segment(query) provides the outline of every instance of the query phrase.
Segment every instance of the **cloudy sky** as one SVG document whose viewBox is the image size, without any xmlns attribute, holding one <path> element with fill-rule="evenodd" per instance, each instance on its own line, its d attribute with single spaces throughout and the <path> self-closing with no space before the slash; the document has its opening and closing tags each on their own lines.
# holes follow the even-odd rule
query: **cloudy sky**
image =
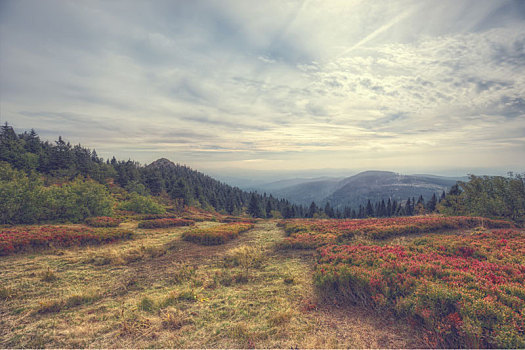
<svg viewBox="0 0 525 350">
<path fill-rule="evenodd" d="M 60 135 L 73 142 L 96 148 L 100 156 L 149 162 L 163 156 L 201 170 L 219 172 L 231 169 L 272 170 L 305 169 L 379 169 L 406 172 L 449 172 L 453 169 L 525 170 L 525 1 L 420 1 L 307 1 L 92 1 L 0 1 L 0 120 L 11 124 L 19 131 L 34 128 L 43 139 L 54 140 Z"/>
</svg>

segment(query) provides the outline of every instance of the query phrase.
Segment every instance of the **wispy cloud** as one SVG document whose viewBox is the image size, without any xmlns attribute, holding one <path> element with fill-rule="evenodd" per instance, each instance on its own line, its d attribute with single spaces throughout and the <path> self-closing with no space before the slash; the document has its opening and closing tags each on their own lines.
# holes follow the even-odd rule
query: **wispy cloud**
<svg viewBox="0 0 525 350">
<path fill-rule="evenodd" d="M 209 1 L 157 1 L 151 2 L 45 1 L 16 0 L 0 3 L 0 117 L 20 129 L 34 128 L 47 138 L 62 136 L 98 149 L 99 154 L 150 162 L 160 155 L 202 169 L 233 167 L 260 169 L 285 168 L 381 168 L 395 170 L 467 166 L 521 169 L 525 168 L 525 7 L 521 1 L 426 1 L 398 0 L 385 3 L 364 1 L 271 1 L 267 2 Z"/>
</svg>

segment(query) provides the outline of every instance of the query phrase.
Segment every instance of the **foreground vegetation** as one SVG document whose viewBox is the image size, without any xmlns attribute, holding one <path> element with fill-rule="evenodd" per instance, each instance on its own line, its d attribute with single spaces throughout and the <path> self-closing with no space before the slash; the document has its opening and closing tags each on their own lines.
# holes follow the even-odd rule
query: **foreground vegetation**
<svg viewBox="0 0 525 350">
<path fill-rule="evenodd" d="M 141 229 L 132 215 L 116 228 L 93 228 L 77 225 L 20 226 L 2 229 L 3 256 L 0 260 L 2 283 L 0 287 L 0 346 L 5 347 L 399 347 L 524 347 L 523 309 L 525 304 L 525 232 L 510 228 L 492 230 L 487 227 L 511 227 L 509 222 L 481 218 L 435 217 L 353 220 L 289 220 L 281 223 L 282 229 L 273 222 L 246 223 L 240 218 L 213 218 L 212 222 L 139 215 L 140 223 L 177 222 L 176 226 Z M 315 244 L 299 245 L 287 244 L 298 237 L 310 237 Z M 370 339 L 364 340 L 356 334 L 364 332 L 355 325 L 365 327 Z M 95 222 L 106 223 L 107 218 L 97 218 Z M 187 212 L 183 216 L 205 215 Z M 329 330 L 340 326 L 337 334 Z M 195 226 L 178 226 L 191 222 Z M 479 224 L 485 228 L 471 229 Z"/>
<path fill-rule="evenodd" d="M 12 228 L 8 228 L 0 229 L 0 255 L 6 255 L 6 254 L 52 247 L 64 247 L 78 245 L 110 243 L 120 239 L 130 238 L 133 234 L 131 231 L 120 229 L 98 229 L 83 227 L 59 226 L 47 226 L 19 226 Z"/>
<path fill-rule="evenodd" d="M 424 330 L 427 344 L 432 347 L 467 348 L 491 347 L 496 348 L 521 348 L 525 346 L 525 285 L 525 232 L 511 228 L 513 223 L 476 217 L 409 217 L 405 218 L 354 220 L 290 220 L 282 223 L 287 236 L 279 246 L 286 249 L 309 249 L 318 248 L 318 258 L 314 278 L 318 291 L 326 300 L 363 305 L 382 312 L 390 312 L 397 317 L 406 319 L 415 326 Z M 396 244 L 384 240 L 393 237 Z M 439 230 L 441 234 L 428 235 Z M 508 228 L 490 231 L 491 228 Z"/>
<path fill-rule="evenodd" d="M 304 219 L 283 221 L 282 224 L 288 237 L 281 244 L 282 248 L 303 249 L 313 249 L 328 244 L 348 242 L 355 237 L 366 237 L 372 239 L 384 239 L 402 235 L 434 232 L 442 230 L 463 229 L 481 226 L 488 228 L 510 228 L 515 226 L 509 221 L 487 219 L 480 217 L 454 217 L 432 216 L 420 216 L 418 217 L 409 217 L 356 220 L 312 220 Z"/>
<path fill-rule="evenodd" d="M 352 306 L 336 308 L 318 302 L 312 281 L 314 259 L 311 254 L 294 254 L 273 249 L 285 234 L 272 221 L 263 221 L 234 240 L 215 246 L 203 246 L 182 240 L 181 235 L 192 228 L 182 227 L 154 230 L 139 230 L 132 221 L 121 224 L 135 232 L 132 240 L 119 241 L 109 245 L 62 248 L 4 256 L 0 261 L 0 347 L 61 348 L 130 348 L 162 347 L 167 348 L 293 348 L 297 347 L 320 348 L 354 347 L 367 348 L 396 348 L 424 346 L 417 333 L 391 319 Z M 221 225 L 215 222 L 197 222 L 197 228 L 210 230 Z"/>
<path fill-rule="evenodd" d="M 525 306 L 525 233 L 513 230 L 478 231 L 467 235 L 432 235 L 417 239 L 405 246 L 397 245 L 333 245 L 321 248 L 314 278 L 318 287 L 324 295 L 364 304 L 379 309 L 392 310 L 398 317 L 406 317 L 426 329 L 430 345 L 451 348 L 465 347 L 470 348 L 525 348 L 525 319 L 523 313 Z"/>
<path fill-rule="evenodd" d="M 255 224 L 240 222 L 238 223 L 230 223 L 210 228 L 189 230 L 183 233 L 182 237 L 184 240 L 204 245 L 216 245 L 221 244 L 238 237 L 242 233 L 247 231 L 253 228 Z"/>
</svg>

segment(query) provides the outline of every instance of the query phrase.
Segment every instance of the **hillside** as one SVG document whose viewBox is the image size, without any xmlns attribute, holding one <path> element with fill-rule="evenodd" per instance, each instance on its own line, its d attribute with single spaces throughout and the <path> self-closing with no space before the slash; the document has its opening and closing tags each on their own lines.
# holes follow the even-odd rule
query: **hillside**
<svg viewBox="0 0 525 350">
<path fill-rule="evenodd" d="M 341 186 L 324 200 L 331 202 L 333 206 L 349 205 L 353 206 L 366 203 L 367 200 L 376 201 L 389 198 L 399 201 L 412 197 L 418 198 L 421 194 L 425 200 L 430 199 L 433 194 L 440 194 L 448 189 L 456 183 L 457 179 L 441 177 L 434 177 L 405 175 L 397 174 L 392 172 L 376 171 L 367 171 L 345 179 L 340 182 Z"/>
<path fill-rule="evenodd" d="M 440 194 L 448 189 L 457 182 L 458 178 L 445 177 L 432 175 L 403 175 L 392 172 L 382 171 L 366 171 L 349 177 L 343 178 L 298 179 L 271 183 L 259 186 L 260 189 L 279 197 L 285 198 L 296 204 L 309 205 L 312 201 L 321 204 L 329 201 L 334 208 L 341 208 L 345 206 L 355 207 L 366 204 L 369 199 L 374 202 L 389 198 L 393 200 L 402 201 L 410 197 L 418 198 L 421 194 L 426 201 L 431 198 L 433 194 Z"/>
<path fill-rule="evenodd" d="M 46 188 L 50 185 L 68 183 L 76 179 L 90 179 L 105 186 L 109 184 L 118 185 L 127 192 L 146 196 L 163 197 L 186 206 L 190 205 L 229 214 L 239 214 L 246 211 L 251 200 L 257 204 L 250 214 L 257 216 L 267 215 L 262 210 L 285 212 L 290 216 L 300 215 L 301 210 L 287 201 L 248 192 L 221 182 L 187 166 L 175 163 L 165 158 L 159 159 L 145 166 L 131 160 L 124 161 L 113 158 L 105 160 L 98 156 L 96 151 L 84 147 L 79 144 L 74 146 L 60 137 L 53 143 L 42 141 L 34 130 L 18 134 L 7 123 L 0 128 L 0 162 L 6 162 L 1 167 L 7 169 L 6 163 L 18 172 L 10 176 L 14 191 L 17 186 L 15 182 L 19 178 L 36 175 L 45 180 L 43 184 Z M 0 223 L 9 221 L 0 217 Z M 14 198 L 7 194 L 5 198 Z M 25 219 L 25 223 L 33 223 Z"/>
</svg>

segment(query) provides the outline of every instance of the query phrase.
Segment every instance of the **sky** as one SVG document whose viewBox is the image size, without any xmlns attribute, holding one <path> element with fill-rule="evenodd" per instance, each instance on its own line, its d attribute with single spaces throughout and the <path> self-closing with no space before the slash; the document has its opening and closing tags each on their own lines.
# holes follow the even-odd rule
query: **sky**
<svg viewBox="0 0 525 350">
<path fill-rule="evenodd" d="M 386 1 L 334 0 L 306 1 L 223 1 L 100 1 L 0 0 L 0 122 L 8 122 L 20 132 L 34 128 L 43 139 L 54 141 L 60 135 L 73 143 L 96 149 L 100 157 L 137 160 L 145 164 L 163 156 L 201 171 L 219 174 L 263 174 L 279 171 L 311 171 L 317 174 L 373 169 L 413 173 L 463 174 L 477 170 L 488 172 L 525 171 L 525 1 L 442 0 Z"/>
</svg>

